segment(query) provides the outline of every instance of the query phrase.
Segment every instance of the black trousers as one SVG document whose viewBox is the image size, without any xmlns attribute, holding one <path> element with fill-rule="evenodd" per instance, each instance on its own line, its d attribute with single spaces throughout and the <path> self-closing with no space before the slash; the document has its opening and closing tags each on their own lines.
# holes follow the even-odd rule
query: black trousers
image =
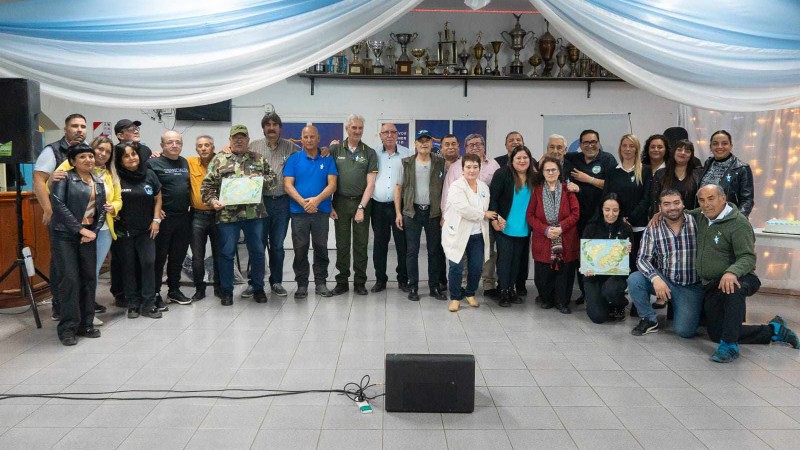
<svg viewBox="0 0 800 450">
<path fill-rule="evenodd" d="M 585 292 L 585 301 L 587 314 L 592 322 L 600 324 L 608 320 L 609 312 L 613 309 L 622 309 L 629 303 L 625 297 L 625 290 L 627 286 L 627 277 L 623 276 L 612 276 L 594 275 L 596 276 L 586 277 L 584 282 Z"/>
<path fill-rule="evenodd" d="M 497 263 L 496 267 L 498 280 L 498 288 L 502 290 L 514 287 L 524 287 L 527 278 L 529 253 L 529 236 L 523 237 L 515 237 L 509 236 L 501 232 L 495 232 L 495 240 L 497 248 Z"/>
<path fill-rule="evenodd" d="M 430 218 L 430 208 L 424 209 L 415 204 L 415 214 L 413 218 L 403 216 L 404 227 L 407 245 L 406 262 L 410 286 L 418 289 L 419 279 L 419 265 L 418 261 L 421 243 L 421 232 L 425 230 L 428 260 L 428 283 L 430 289 L 439 289 L 440 279 L 440 268 L 439 259 L 442 251 L 441 242 L 441 226 L 439 217 Z"/>
<path fill-rule="evenodd" d="M 128 308 L 140 308 L 145 309 L 154 305 L 155 299 L 155 275 L 154 266 L 156 249 L 154 240 L 150 238 L 149 230 L 132 237 L 119 236 L 117 240 L 119 249 L 120 263 L 125 267 L 133 267 L 137 264 L 141 269 L 141 276 L 137 277 L 135 270 L 127 270 L 122 273 L 122 283 L 125 296 L 128 302 Z"/>
<path fill-rule="evenodd" d="M 170 214 L 162 220 L 158 234 L 155 239 L 156 253 L 154 269 L 155 273 L 155 292 L 160 294 L 165 263 L 167 267 L 167 283 L 169 291 L 177 290 L 180 286 L 181 273 L 182 265 L 187 253 L 191 239 L 191 214 L 187 213 L 183 214 Z"/>
<path fill-rule="evenodd" d="M 51 256 L 51 260 L 49 274 L 52 299 L 52 311 L 57 314 L 60 313 L 61 304 L 57 286 L 60 278 L 59 268 L 57 264 L 53 261 Z M 51 249 L 55 248 L 56 244 L 54 244 L 54 231 L 49 231 L 49 238 Z"/>
<path fill-rule="evenodd" d="M 316 285 L 325 285 L 328 274 L 329 260 L 327 244 L 329 229 L 329 213 L 319 212 L 315 213 L 292 213 L 291 218 L 292 240 L 294 251 L 293 269 L 298 287 L 307 287 L 309 280 L 309 260 L 308 256 L 309 248 L 313 243 L 313 263 L 314 281 Z"/>
<path fill-rule="evenodd" d="M 746 298 L 756 293 L 761 285 L 760 280 L 752 273 L 739 278 L 740 288 L 736 288 L 733 294 L 725 294 L 718 287 L 719 279 L 714 280 L 704 286 L 704 308 L 707 331 L 711 340 L 715 342 L 723 340 L 727 343 L 754 344 L 769 344 L 774 331 L 770 325 L 743 325 Z"/>
<path fill-rule="evenodd" d="M 557 271 L 551 267 L 549 263 L 545 263 L 534 261 L 534 279 L 537 290 L 543 303 L 551 303 L 565 306 L 569 304 L 572 294 L 575 273 L 577 262 L 563 263 Z"/>
<path fill-rule="evenodd" d="M 59 232 L 51 229 L 51 263 L 56 265 L 59 275 L 56 288 L 60 302 L 61 319 L 57 328 L 59 339 L 69 335 L 74 335 L 79 328 L 93 327 L 96 281 L 96 242 L 80 243 L 81 236 L 70 232 Z"/>
<path fill-rule="evenodd" d="M 210 238 L 213 264 L 213 282 L 215 286 L 219 286 L 219 270 L 217 256 L 219 249 L 219 233 L 216 224 L 216 215 L 215 211 L 194 211 L 192 217 L 192 228 L 191 242 L 193 283 L 197 289 L 206 287 L 205 278 L 205 264 L 206 242 Z"/>
<path fill-rule="evenodd" d="M 374 238 L 373 245 L 373 257 L 376 279 L 383 282 L 388 282 L 387 267 L 388 250 L 390 239 L 394 238 L 398 264 L 396 268 L 397 279 L 398 283 L 408 283 L 408 278 L 406 260 L 407 246 L 404 232 L 395 225 L 395 213 L 394 202 L 378 202 L 374 200 L 370 202 L 372 206 L 371 221 Z M 439 264 L 444 265 L 440 260 Z"/>
</svg>

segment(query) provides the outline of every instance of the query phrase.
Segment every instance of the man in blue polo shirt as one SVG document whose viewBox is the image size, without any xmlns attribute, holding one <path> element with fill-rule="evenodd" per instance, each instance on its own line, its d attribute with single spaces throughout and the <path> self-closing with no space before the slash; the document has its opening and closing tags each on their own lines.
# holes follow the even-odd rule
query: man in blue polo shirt
<svg viewBox="0 0 800 450">
<path fill-rule="evenodd" d="M 314 258 L 313 268 L 316 294 L 326 298 L 333 295 L 326 285 L 329 261 L 327 243 L 329 228 L 329 217 L 331 210 L 331 196 L 336 190 L 338 173 L 333 156 L 321 157 L 319 147 L 319 134 L 316 127 L 310 125 L 303 128 L 301 135 L 302 151 L 292 154 L 287 160 L 283 169 L 284 189 L 290 198 L 290 206 L 292 237 L 294 252 L 293 270 L 298 287 L 295 293 L 295 298 L 306 298 L 308 291 L 309 265 L 308 257 L 309 245 L 313 242 Z"/>
</svg>

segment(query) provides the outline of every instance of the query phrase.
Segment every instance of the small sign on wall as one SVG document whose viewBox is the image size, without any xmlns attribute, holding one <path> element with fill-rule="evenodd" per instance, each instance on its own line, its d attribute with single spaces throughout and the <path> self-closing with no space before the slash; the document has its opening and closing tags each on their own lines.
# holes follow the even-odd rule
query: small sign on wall
<svg viewBox="0 0 800 450">
<path fill-rule="evenodd" d="M 109 137 L 113 137 L 112 128 L 112 122 L 101 122 L 95 121 L 97 122 L 93 122 L 93 137 L 95 138 L 100 136 Z"/>
</svg>

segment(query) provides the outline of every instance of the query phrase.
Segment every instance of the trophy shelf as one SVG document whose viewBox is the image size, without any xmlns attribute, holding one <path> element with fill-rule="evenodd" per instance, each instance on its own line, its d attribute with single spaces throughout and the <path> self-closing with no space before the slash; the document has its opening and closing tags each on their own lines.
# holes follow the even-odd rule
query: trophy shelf
<svg viewBox="0 0 800 450">
<path fill-rule="evenodd" d="M 346 80 L 380 80 L 391 81 L 400 80 L 407 81 L 444 80 L 456 80 L 463 81 L 464 91 L 464 97 L 468 97 L 468 83 L 472 80 L 480 81 L 513 82 L 585 82 L 587 86 L 587 98 L 591 98 L 591 91 L 592 83 L 597 82 L 624 82 L 622 78 L 610 77 L 579 77 L 571 78 L 541 77 L 533 78 L 526 76 L 517 77 L 507 76 L 486 76 L 464 75 L 405 75 L 401 76 L 393 75 L 360 75 L 342 74 L 308 73 L 297 73 L 300 78 L 306 78 L 310 80 L 310 94 L 315 96 L 315 80 L 318 78 L 323 79 Z"/>
</svg>

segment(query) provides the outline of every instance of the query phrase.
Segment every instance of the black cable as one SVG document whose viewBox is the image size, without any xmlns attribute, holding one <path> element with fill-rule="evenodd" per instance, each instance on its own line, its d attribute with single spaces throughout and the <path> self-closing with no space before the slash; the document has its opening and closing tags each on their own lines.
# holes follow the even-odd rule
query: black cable
<svg viewBox="0 0 800 450">
<path fill-rule="evenodd" d="M 203 398 L 212 399 L 245 400 L 313 393 L 335 393 L 346 396 L 354 401 L 370 400 L 385 395 L 381 394 L 370 396 L 366 395 L 366 390 L 377 384 L 369 384 L 369 376 L 365 375 L 359 383 L 349 382 L 342 389 L 281 390 L 277 389 L 249 389 L 237 388 L 188 390 L 156 389 L 135 389 L 108 391 L 57 393 L 0 394 L 0 401 L 15 398 L 39 398 L 73 400 L 114 400 L 131 401 L 154 400 L 189 399 Z M 216 395 L 183 395 L 156 397 L 114 397 L 112 395 L 130 393 L 199 394 L 211 394 L 224 392 L 269 392 L 264 394 L 242 396 Z M 99 395 L 106 395 L 106 397 L 96 397 Z M 355 387 L 348 389 L 351 385 Z"/>
</svg>

